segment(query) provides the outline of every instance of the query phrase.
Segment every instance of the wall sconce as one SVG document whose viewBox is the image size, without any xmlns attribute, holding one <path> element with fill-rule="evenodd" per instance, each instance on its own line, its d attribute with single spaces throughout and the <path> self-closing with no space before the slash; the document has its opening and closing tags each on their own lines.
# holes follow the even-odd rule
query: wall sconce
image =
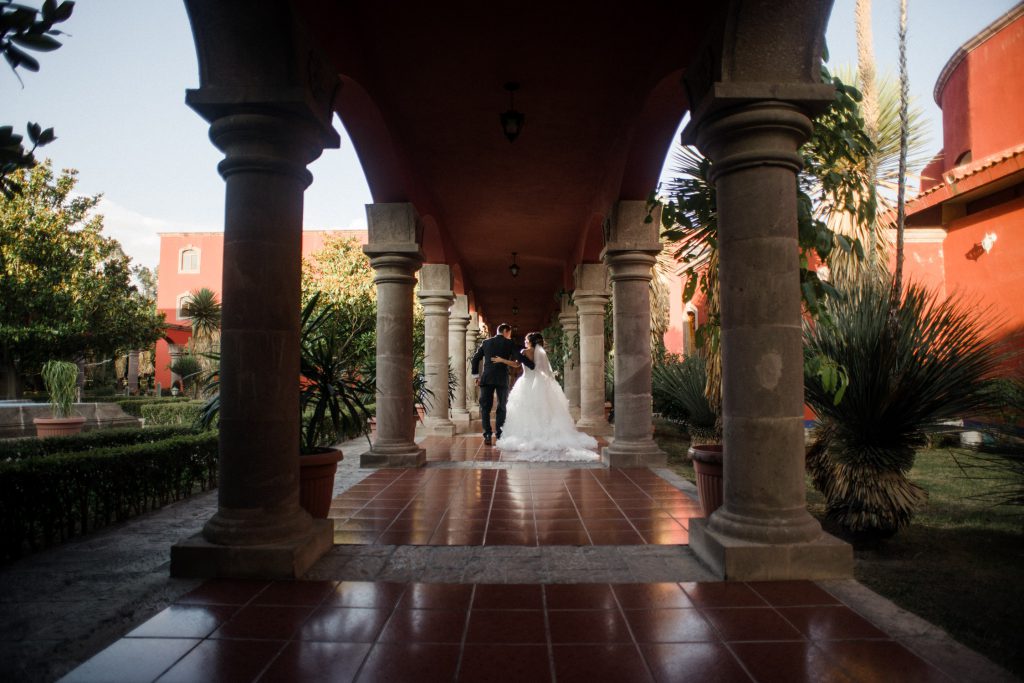
<svg viewBox="0 0 1024 683">
<path fill-rule="evenodd" d="M 968 260 L 977 261 L 983 255 L 989 253 L 992 249 L 997 239 L 996 233 L 986 233 L 982 240 L 978 243 L 974 244 L 971 249 L 967 252 L 965 256 Z"/>
<path fill-rule="evenodd" d="M 517 252 L 512 252 L 512 263 L 509 267 L 509 270 L 512 276 L 513 277 L 517 277 L 520 271 L 520 268 L 516 261 Z"/>
<path fill-rule="evenodd" d="M 517 316 L 519 311 L 519 309 L 517 303 L 517 299 L 514 298 L 512 307 L 511 311 L 513 316 Z"/>
<path fill-rule="evenodd" d="M 514 104 L 514 92 L 519 89 L 519 84 L 514 82 L 509 82 L 504 85 L 504 89 L 509 90 L 510 100 L 509 109 L 498 116 L 500 120 L 503 132 L 510 143 L 515 141 L 521 132 L 525 122 L 525 115 L 515 109 Z"/>
</svg>

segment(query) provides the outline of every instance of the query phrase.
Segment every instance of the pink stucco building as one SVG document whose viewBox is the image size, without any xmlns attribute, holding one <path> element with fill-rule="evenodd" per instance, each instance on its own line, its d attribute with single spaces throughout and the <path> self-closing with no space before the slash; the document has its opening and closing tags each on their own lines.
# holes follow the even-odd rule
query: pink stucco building
<svg viewBox="0 0 1024 683">
<path fill-rule="evenodd" d="M 160 232 L 160 249 L 157 303 L 159 310 L 165 314 L 167 325 L 166 337 L 171 341 L 159 341 L 156 348 L 155 363 L 156 381 L 166 388 L 175 380 L 169 368 L 173 356 L 182 350 L 190 337 L 189 320 L 181 314 L 182 303 L 190 293 L 204 287 L 220 294 L 221 290 L 224 243 L 224 232 Z M 367 234 L 365 230 L 303 231 L 302 256 L 308 258 L 323 248 L 326 240 L 331 237 L 353 238 L 366 245 Z"/>
</svg>

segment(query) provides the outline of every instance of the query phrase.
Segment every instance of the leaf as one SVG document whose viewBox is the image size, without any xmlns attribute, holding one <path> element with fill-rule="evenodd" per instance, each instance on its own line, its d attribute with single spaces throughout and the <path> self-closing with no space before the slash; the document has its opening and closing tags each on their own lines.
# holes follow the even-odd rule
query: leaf
<svg viewBox="0 0 1024 683">
<path fill-rule="evenodd" d="M 4 52 L 4 56 L 11 65 L 14 70 L 20 66 L 31 72 L 38 72 L 40 67 L 38 61 L 23 51 L 13 45 L 9 44 Z"/>
<path fill-rule="evenodd" d="M 41 133 L 41 127 L 38 123 L 28 122 L 27 127 L 28 134 L 30 141 L 34 144 L 38 144 L 39 137 Z"/>
<path fill-rule="evenodd" d="M 68 19 L 72 14 L 75 2 L 71 0 L 67 0 L 61 3 L 56 9 L 54 13 L 54 22 L 62 22 Z"/>
<path fill-rule="evenodd" d="M 43 52 L 48 52 L 53 51 L 61 47 L 61 43 L 48 35 L 42 34 L 24 34 L 11 37 L 12 42 L 16 43 L 30 49 Z"/>
</svg>

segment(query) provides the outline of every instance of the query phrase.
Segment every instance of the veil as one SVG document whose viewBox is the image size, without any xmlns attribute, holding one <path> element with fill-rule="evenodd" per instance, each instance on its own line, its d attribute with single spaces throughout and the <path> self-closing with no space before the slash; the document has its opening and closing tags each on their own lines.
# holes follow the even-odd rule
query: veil
<svg viewBox="0 0 1024 683">
<path fill-rule="evenodd" d="M 544 375 L 550 378 L 554 378 L 554 374 L 549 361 L 544 346 L 538 345 L 534 347 L 534 357 L 535 371 L 539 374 Z"/>
</svg>

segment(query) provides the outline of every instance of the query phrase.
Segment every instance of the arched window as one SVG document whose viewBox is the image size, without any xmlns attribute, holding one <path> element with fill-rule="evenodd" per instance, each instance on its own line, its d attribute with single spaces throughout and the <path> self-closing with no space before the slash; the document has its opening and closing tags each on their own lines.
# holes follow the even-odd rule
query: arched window
<svg viewBox="0 0 1024 683">
<path fill-rule="evenodd" d="M 185 292 L 185 293 L 178 295 L 176 299 L 176 318 L 179 320 L 189 320 L 190 318 L 183 313 L 183 306 L 190 296 L 191 292 Z"/>
<path fill-rule="evenodd" d="M 179 251 L 179 262 L 178 273 L 200 273 L 200 249 L 193 247 L 190 245 Z"/>
<path fill-rule="evenodd" d="M 968 150 L 959 155 L 954 164 L 954 167 L 958 167 L 972 162 L 972 151 Z"/>
</svg>

